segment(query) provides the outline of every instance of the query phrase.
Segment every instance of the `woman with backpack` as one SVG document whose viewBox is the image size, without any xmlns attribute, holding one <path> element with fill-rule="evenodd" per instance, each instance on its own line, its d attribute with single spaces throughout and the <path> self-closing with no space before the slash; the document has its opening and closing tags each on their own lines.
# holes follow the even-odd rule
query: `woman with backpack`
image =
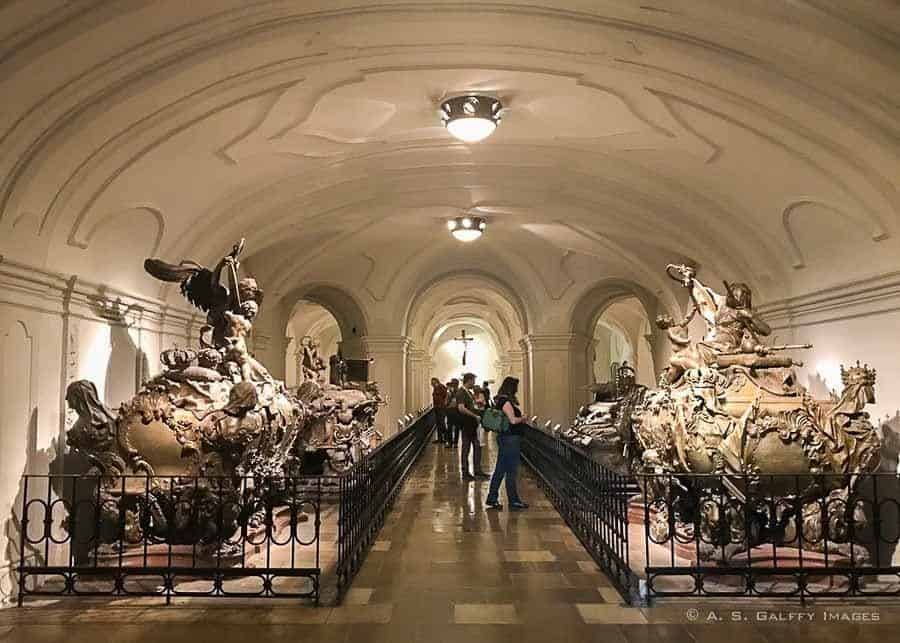
<svg viewBox="0 0 900 643">
<path fill-rule="evenodd" d="M 516 396 L 519 380 L 513 377 L 505 377 L 494 399 L 494 408 L 502 412 L 508 422 L 508 428 L 497 431 L 498 454 L 495 469 L 491 478 L 486 504 L 489 509 L 502 510 L 502 505 L 499 501 L 499 490 L 501 482 L 505 479 L 507 499 L 511 509 L 519 510 L 528 508 L 528 504 L 522 501 L 518 494 L 516 480 L 520 460 L 521 440 L 528 422 L 520 410 Z"/>
</svg>

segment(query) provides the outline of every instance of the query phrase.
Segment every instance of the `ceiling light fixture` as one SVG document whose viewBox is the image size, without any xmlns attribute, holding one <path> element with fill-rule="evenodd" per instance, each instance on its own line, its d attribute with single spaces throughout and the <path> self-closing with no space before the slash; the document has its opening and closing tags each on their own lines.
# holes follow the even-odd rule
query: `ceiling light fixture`
<svg viewBox="0 0 900 643">
<path fill-rule="evenodd" d="M 453 218 L 447 221 L 447 226 L 452 235 L 458 240 L 464 242 L 470 242 L 480 238 L 486 229 L 486 220 L 480 217 L 466 216 Z"/>
<path fill-rule="evenodd" d="M 451 135 L 462 141 L 470 143 L 481 141 L 493 133 L 501 119 L 500 113 L 502 109 L 502 105 L 498 99 L 492 97 L 479 95 L 464 95 L 445 100 L 440 106 L 442 122 Z"/>
</svg>

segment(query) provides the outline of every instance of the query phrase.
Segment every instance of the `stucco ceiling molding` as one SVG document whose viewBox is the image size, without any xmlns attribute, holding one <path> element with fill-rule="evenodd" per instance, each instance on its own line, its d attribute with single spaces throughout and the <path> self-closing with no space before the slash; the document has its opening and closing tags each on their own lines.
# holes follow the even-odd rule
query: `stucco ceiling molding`
<svg viewBox="0 0 900 643">
<path fill-rule="evenodd" d="M 382 261 L 383 269 L 379 269 L 378 260 L 367 253 L 363 253 L 363 257 L 370 263 L 370 269 L 364 277 L 363 286 L 366 292 L 377 302 L 383 302 L 393 288 L 398 277 L 403 272 L 404 268 L 429 252 L 428 245 L 423 243 L 417 246 L 413 245 L 403 248 L 402 244 L 395 244 L 402 247 L 396 249 L 392 256 L 396 257 L 396 253 L 412 248 L 412 252 L 404 255 L 404 260 L 399 262 L 393 267 L 386 262 Z"/>
<path fill-rule="evenodd" d="M 178 254 L 189 248 L 198 249 L 198 255 L 214 256 L 232 243 L 232 237 L 246 233 L 248 221 L 266 221 L 253 227 L 254 246 L 261 247 L 282 239 L 286 229 L 301 223 L 306 226 L 334 217 L 339 212 L 353 210 L 352 202 L 358 193 L 364 195 L 357 207 L 373 207 L 379 203 L 401 204 L 403 198 L 412 193 L 420 194 L 483 184 L 497 186 L 502 182 L 521 183 L 526 176 L 525 169 L 510 160 L 502 165 L 481 166 L 478 170 L 453 166 L 434 166 L 417 170 L 384 170 L 378 178 L 371 176 L 356 176 L 325 186 L 313 179 L 311 188 L 298 177 L 268 186 L 253 195 L 231 200 L 230 206 L 196 218 L 192 224 L 193 231 L 172 240 L 177 245 L 169 253 Z M 719 243 L 727 244 L 734 231 L 736 213 L 723 209 L 708 195 L 700 194 L 681 184 L 671 181 L 633 163 L 617 162 L 612 166 L 593 164 L 593 168 L 604 175 L 583 175 L 580 168 L 558 168 L 572 184 L 583 178 L 584 184 L 604 195 L 633 200 L 636 207 L 647 207 L 649 195 L 633 180 L 643 174 L 647 185 L 655 184 L 658 194 L 654 195 L 652 212 L 657 224 L 665 224 L 663 213 L 678 211 L 677 225 L 691 229 L 691 234 L 706 237 L 705 244 L 712 247 Z M 696 203 L 697 209 L 678 209 L 675 205 L 676 197 Z M 535 184 L 550 180 L 536 171 L 530 181 Z M 621 182 L 613 177 L 612 167 L 620 167 Z M 758 238 L 756 248 L 765 246 L 766 238 Z M 721 235 L 708 236 L 717 227 L 722 229 Z M 333 204 L 336 197 L 343 203 L 337 207 Z M 776 258 L 779 254 L 772 252 L 768 258 Z M 632 184 L 625 182 L 630 172 Z"/>
<path fill-rule="evenodd" d="M 750 279 L 754 265 L 777 266 L 777 255 L 771 251 L 771 243 L 767 240 L 759 239 L 759 231 L 751 228 L 744 217 L 735 216 L 729 232 L 718 228 L 725 222 L 710 222 L 705 231 L 684 222 L 680 216 L 649 218 L 647 212 L 665 210 L 651 198 L 642 203 L 624 203 L 611 197 L 608 192 L 602 191 L 591 197 L 562 194 L 559 201 L 586 213 L 601 212 L 606 224 L 601 230 L 589 226 L 572 217 L 567 218 L 570 223 L 578 228 L 578 233 L 592 239 L 599 235 L 607 238 L 611 235 L 620 241 L 625 240 L 639 241 L 659 248 L 662 252 L 689 257 L 704 256 L 705 263 L 742 273 Z M 738 239 L 749 240 L 748 247 L 736 248 L 733 244 Z"/>
<path fill-rule="evenodd" d="M 879 215 L 868 204 L 844 179 L 838 171 L 834 171 L 815 159 L 813 155 L 792 144 L 785 142 L 784 138 L 766 132 L 746 122 L 711 107 L 675 95 L 656 91 L 670 101 L 679 102 L 711 115 L 746 131 L 772 145 L 781 149 L 839 186 L 845 197 L 850 200 L 869 220 L 870 224 L 875 230 L 874 236 L 886 238 L 887 233 Z M 900 216 L 900 207 L 896 207 L 899 203 L 888 200 L 895 216 Z M 835 165 L 841 163 L 842 159 L 831 157 L 828 162 Z M 820 156 L 824 151 L 830 155 L 830 150 L 826 147 L 817 151 Z M 882 196 L 896 198 L 895 194 L 886 194 Z M 808 139 L 808 142 L 816 144 L 817 140 Z"/>
<path fill-rule="evenodd" d="M 739 94 L 713 82 L 660 66 L 641 62 L 621 59 L 619 62 L 631 68 L 642 68 L 653 76 L 671 81 L 673 88 L 678 86 L 679 94 L 664 90 L 650 90 L 665 94 L 669 98 L 682 101 L 701 110 L 711 111 L 697 99 L 688 98 L 687 93 L 692 89 L 702 96 L 720 99 L 724 105 L 730 105 L 746 114 L 753 114 L 768 126 L 775 125 L 827 152 L 830 158 L 843 164 L 849 164 L 867 180 L 888 202 L 894 212 L 900 212 L 900 197 L 891 181 L 870 163 L 862 158 L 858 152 L 868 146 L 861 146 L 855 150 L 807 126 L 784 111 L 778 111 L 745 94 Z M 869 141 L 886 140 L 895 144 L 900 142 L 900 132 L 879 130 L 865 133 Z M 837 122 L 851 123 L 858 131 L 866 121 L 858 118 L 861 114 L 852 114 L 856 117 Z M 761 128 L 738 122 L 734 124 L 754 133 L 761 132 Z M 836 115 L 820 108 L 820 112 L 835 120 Z M 724 114 L 721 108 L 713 112 L 714 115 Z M 798 149 L 795 144 L 788 149 Z"/>
<path fill-rule="evenodd" d="M 793 259 L 793 269 L 803 269 L 806 265 L 804 253 L 796 237 L 795 224 L 792 220 L 794 213 L 805 206 L 815 205 L 826 209 L 844 218 L 851 219 L 862 225 L 867 226 L 870 230 L 870 234 L 872 242 L 879 242 L 888 238 L 887 234 L 877 226 L 873 227 L 871 219 L 866 216 L 859 216 L 837 207 L 812 198 L 804 198 L 791 203 L 783 210 L 782 219 L 785 235 L 790 245 Z"/>
<path fill-rule="evenodd" d="M 588 14 L 576 12 L 561 12 L 557 10 L 549 11 L 542 9 L 539 14 L 583 21 L 595 21 L 600 19 L 602 23 L 630 30 L 634 29 L 665 38 L 672 38 L 677 41 L 684 41 L 696 46 L 706 47 L 721 54 L 730 51 L 743 60 L 747 60 L 748 56 L 741 52 L 737 52 L 713 43 L 705 43 L 693 37 L 685 38 L 683 34 L 668 33 L 655 28 L 649 28 L 645 25 L 618 20 L 605 21 L 594 14 Z M 297 20 L 304 22 L 325 17 L 355 16 L 355 10 L 343 10 L 343 11 L 317 12 L 305 15 L 299 14 L 292 16 L 282 15 L 274 19 L 272 23 L 263 23 L 271 26 L 283 26 L 285 21 Z M 500 9 L 495 5 L 486 3 L 481 5 L 477 4 L 470 7 L 476 10 L 491 11 L 499 10 L 516 14 L 533 12 L 535 8 L 509 7 L 504 7 Z M 208 19 L 189 25 L 183 29 L 188 30 L 195 29 L 199 26 L 210 29 L 214 21 Z M 394 12 L 406 10 L 413 11 L 422 11 L 422 6 L 403 5 L 402 7 L 394 7 L 384 10 Z M 190 58 L 185 51 L 179 51 L 178 59 Z M 146 46 L 155 39 L 151 39 L 136 47 L 136 49 Z M 433 7 L 432 10 L 448 11 L 447 7 Z M 17 172 L 12 172 L 7 175 L 14 181 Z M 219 41 L 223 46 L 227 46 L 228 40 L 224 38 Z M 215 18 L 225 20 L 223 16 L 229 12 L 224 12 Z M 256 24 L 252 29 L 266 28 Z M 148 69 L 143 69 L 141 73 L 146 74 Z M 47 132 L 40 137 L 43 141 Z M 12 155 L 21 160 L 22 156 Z M 76 111 L 83 111 L 83 106 Z M 241 12 L 233 12 L 242 16 Z M 117 58 L 117 62 L 121 65 L 121 61 Z"/>
<path fill-rule="evenodd" d="M 597 251 L 596 256 L 603 257 L 605 253 L 617 255 L 622 258 L 624 264 L 632 267 L 635 281 L 651 286 L 654 292 L 661 292 L 667 290 L 669 285 L 663 279 L 659 270 L 654 270 L 653 266 L 648 265 L 647 261 L 636 254 L 627 250 L 620 244 L 614 242 L 608 238 L 587 229 L 583 226 L 571 224 L 563 224 L 572 231 L 582 236 L 601 249 Z"/>
<path fill-rule="evenodd" d="M 95 235 L 102 229 L 118 219 L 144 215 L 149 215 L 156 227 L 155 234 L 147 235 L 155 238 L 149 254 L 155 257 L 165 233 L 166 225 L 165 216 L 160 209 L 152 205 L 141 204 L 108 213 L 94 221 L 89 231 L 84 235 L 83 239 L 74 239 L 70 236 L 69 244 L 83 249 L 87 249 Z"/>
<path fill-rule="evenodd" d="M 232 47 L 242 38 L 240 26 L 213 45 L 190 45 L 191 38 L 214 29 L 215 20 L 203 20 L 148 39 L 131 47 L 127 52 L 118 52 L 52 90 L 22 112 L 18 119 L 0 136 L 0 148 L 9 148 L 11 154 L 5 156 L 12 163 L 7 167 L 4 158 L 0 156 L 0 173 L 4 178 L 0 186 L 0 218 L 8 210 L 13 191 L 24 176 L 28 168 L 54 139 L 76 125 L 79 120 L 89 115 L 98 117 L 109 110 L 112 105 L 139 90 L 159 82 L 163 71 L 174 72 L 197 62 L 194 56 L 201 52 L 214 53 L 217 46 Z M 25 132 L 39 132 L 36 136 Z"/>
<path fill-rule="evenodd" d="M 69 234 L 69 245 L 77 245 L 78 230 L 89 216 L 92 207 L 112 183 L 154 150 L 195 125 L 243 102 L 285 90 L 298 82 L 295 78 L 288 81 L 277 79 L 247 93 L 243 92 L 199 113 L 189 113 L 197 108 L 203 109 L 202 103 L 210 98 L 204 95 L 210 90 L 222 92 L 232 89 L 231 82 L 216 83 L 171 103 L 121 130 L 98 147 L 79 164 L 63 183 L 49 204 L 41 223 L 41 230 L 60 217 L 62 208 L 69 208 L 75 212 L 75 219 Z M 14 190 L 6 206 L 13 210 L 17 207 Z M 114 167 L 105 171 L 100 168 L 110 162 L 115 163 Z M 93 173 L 98 181 L 88 184 L 88 179 Z M 80 198 L 74 198 L 80 188 L 86 188 Z M 232 81 L 239 79 L 235 77 L 227 80 Z"/>
<path fill-rule="evenodd" d="M 327 258 L 331 252 L 339 247 L 347 248 L 366 231 L 379 225 L 382 220 L 406 206 L 399 197 L 389 195 L 380 205 L 368 199 L 357 207 L 346 206 L 329 214 L 337 217 L 341 211 L 358 209 L 367 212 L 369 221 L 365 224 L 338 235 L 324 244 L 317 244 L 299 263 L 297 253 L 293 251 L 285 255 L 284 259 L 275 259 L 278 267 L 270 277 L 271 288 L 276 294 L 291 288 L 290 284 L 300 283 L 315 271 L 315 265 L 319 258 Z M 591 242 L 601 242 L 607 254 L 592 253 L 594 256 L 606 258 L 617 256 L 622 258 L 623 264 L 640 273 L 645 283 L 658 283 L 658 275 L 646 265 L 646 261 L 635 253 L 628 251 L 621 241 L 603 236 L 604 232 L 593 232 L 586 224 L 590 219 L 588 215 L 584 224 L 574 224 L 568 227 Z M 435 252 L 442 254 L 443 248 L 421 247 L 391 275 L 385 288 L 371 294 L 377 299 L 397 286 L 397 278 L 403 270 L 413 273 L 426 269 L 419 259 L 427 259 Z M 737 268 L 742 263 L 736 253 L 726 258 L 709 258 L 708 263 L 728 265 L 731 273 L 740 272 Z M 667 241 L 667 254 L 694 256 L 690 251 L 698 248 L 682 248 Z M 587 215 L 598 212 L 608 212 L 608 206 L 595 204 L 592 211 L 589 204 L 582 200 L 578 203 Z M 547 286 L 548 282 L 540 267 L 529 264 L 532 272 Z M 556 293 L 558 300 L 574 281 L 569 275 L 564 282 L 570 284 L 560 293 Z M 290 238 L 281 229 L 276 235 L 280 241 Z M 519 194 L 526 201 L 534 202 L 534 195 Z M 561 248 L 560 261 L 564 263 L 566 248 Z M 661 218 L 657 227 L 669 225 Z M 561 265 L 561 275 L 566 276 L 566 266 Z M 260 252 L 264 252 L 265 243 L 259 244 Z M 612 224 L 609 230 L 615 233 L 617 226 Z M 256 239 L 252 239 L 252 246 L 257 247 Z M 374 255 L 370 255 L 370 263 L 375 261 Z M 304 206 L 297 206 L 298 209 L 309 210 Z M 302 247 L 302 241 L 298 240 L 298 248 Z M 707 249 L 706 254 L 717 254 Z M 240 235 L 241 231 L 236 230 L 234 234 Z M 520 263 L 517 257 L 513 264 Z M 374 250 L 363 250 L 370 253 Z"/>
</svg>

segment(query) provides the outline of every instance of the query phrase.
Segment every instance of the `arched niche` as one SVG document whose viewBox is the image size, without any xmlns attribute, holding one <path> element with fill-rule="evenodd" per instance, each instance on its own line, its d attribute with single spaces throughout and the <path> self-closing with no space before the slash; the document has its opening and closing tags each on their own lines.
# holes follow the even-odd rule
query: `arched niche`
<svg viewBox="0 0 900 643">
<path fill-rule="evenodd" d="M 610 279 L 599 282 L 581 296 L 573 308 L 570 319 L 570 332 L 582 341 L 575 343 L 577 353 L 573 355 L 572 381 L 573 401 L 577 405 L 591 399 L 586 387 L 594 383 L 597 376 L 597 340 L 598 328 L 607 327 L 618 331 L 627 339 L 632 357 L 637 363 L 639 383 L 651 386 L 655 383 L 656 372 L 663 367 L 668 358 L 668 344 L 664 336 L 655 326 L 653 320 L 667 309 L 661 299 L 639 284 L 627 280 Z M 608 356 L 606 377 L 608 377 L 608 364 L 617 361 Z M 670 307 L 674 309 L 676 305 L 672 303 Z"/>
<path fill-rule="evenodd" d="M 302 365 L 304 354 L 304 337 L 314 342 L 326 368 L 324 375 L 327 382 L 330 377 L 330 367 L 329 358 L 337 353 L 342 341 L 341 330 L 337 320 L 331 312 L 322 305 L 306 300 L 299 300 L 293 307 L 288 320 L 285 335 L 289 339 L 285 352 L 285 381 L 288 387 L 298 386 L 304 379 Z"/>
<path fill-rule="evenodd" d="M 284 297 L 284 302 L 290 302 L 291 312 L 289 319 L 293 316 L 295 307 L 301 303 L 313 304 L 319 306 L 332 316 L 338 327 L 343 355 L 348 358 L 361 358 L 366 356 L 361 341 L 368 333 L 368 319 L 362 306 L 354 296 L 341 287 L 331 284 L 318 283 L 304 286 L 293 290 Z"/>
<path fill-rule="evenodd" d="M 646 312 L 638 299 L 633 296 L 626 296 L 611 303 L 606 307 L 596 321 L 591 343 L 592 356 L 589 352 L 590 371 L 594 382 L 608 381 L 614 376 L 611 367 L 620 366 L 626 362 L 635 369 L 637 382 L 646 386 L 652 386 L 656 379 L 655 373 L 659 366 L 653 363 L 652 349 L 648 337 L 651 333 L 651 324 Z"/>
</svg>

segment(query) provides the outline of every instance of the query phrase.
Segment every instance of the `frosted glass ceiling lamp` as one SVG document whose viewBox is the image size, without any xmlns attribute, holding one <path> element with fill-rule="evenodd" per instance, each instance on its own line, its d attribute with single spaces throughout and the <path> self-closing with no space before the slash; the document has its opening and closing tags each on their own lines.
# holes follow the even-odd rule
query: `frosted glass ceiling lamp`
<svg viewBox="0 0 900 643">
<path fill-rule="evenodd" d="M 441 104 L 441 116 L 442 122 L 451 135 L 460 140 L 470 143 L 481 141 L 493 133 L 501 119 L 500 113 L 502 108 L 500 101 L 489 96 L 471 95 L 465 95 L 448 99 Z"/>
<path fill-rule="evenodd" d="M 458 240 L 464 242 L 470 242 L 480 238 L 486 229 L 486 220 L 480 217 L 467 216 L 453 218 L 447 221 L 447 226 L 452 235 Z"/>
</svg>

